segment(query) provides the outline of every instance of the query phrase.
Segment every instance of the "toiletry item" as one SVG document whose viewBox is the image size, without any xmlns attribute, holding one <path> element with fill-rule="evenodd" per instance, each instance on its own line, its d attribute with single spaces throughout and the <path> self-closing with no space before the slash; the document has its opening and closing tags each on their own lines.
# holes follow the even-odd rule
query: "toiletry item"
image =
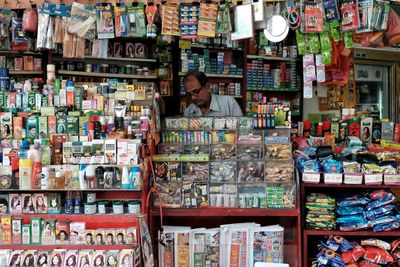
<svg viewBox="0 0 400 267">
<path fill-rule="evenodd" d="M 129 201 L 128 204 L 128 213 L 131 214 L 140 214 L 141 212 L 141 205 L 140 201 L 136 201 L 137 200 L 133 201 Z"/>
<path fill-rule="evenodd" d="M 49 168 L 47 167 L 42 167 L 41 178 L 41 187 L 42 191 L 44 189 L 48 189 L 48 184 L 49 172 Z"/>
<path fill-rule="evenodd" d="M 112 206 L 113 204 L 113 213 L 116 214 L 123 214 L 124 212 L 124 202 L 122 201 L 113 201 Z"/>
<path fill-rule="evenodd" d="M 79 179 L 80 189 L 82 190 L 86 190 L 88 188 L 88 184 L 86 179 L 85 178 L 86 165 L 82 164 L 80 164 L 79 167 Z"/>
<path fill-rule="evenodd" d="M 88 165 L 86 169 L 86 174 L 87 188 L 90 189 L 95 189 L 97 188 L 96 175 L 95 171 L 95 167 L 91 165 Z"/>
<path fill-rule="evenodd" d="M 124 189 L 129 189 L 130 187 L 129 178 L 129 174 L 128 167 L 126 166 L 124 166 L 122 171 L 122 175 L 121 188 Z"/>
<path fill-rule="evenodd" d="M 130 184 L 129 189 L 140 190 L 141 186 L 141 182 L 140 169 L 138 166 L 134 166 L 130 168 L 129 182 Z"/>
<path fill-rule="evenodd" d="M 32 177 L 33 161 L 30 159 L 20 159 L 19 162 L 19 189 L 23 190 L 27 190 L 32 189 Z"/>
</svg>

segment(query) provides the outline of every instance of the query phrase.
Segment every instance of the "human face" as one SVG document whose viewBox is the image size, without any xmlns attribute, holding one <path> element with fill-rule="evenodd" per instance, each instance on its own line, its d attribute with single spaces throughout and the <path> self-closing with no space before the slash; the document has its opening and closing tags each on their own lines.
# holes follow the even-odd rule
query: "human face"
<svg viewBox="0 0 400 267">
<path fill-rule="evenodd" d="M 7 211 L 7 206 L 3 204 L 0 204 L 0 212 L 2 213 L 6 213 Z"/>
<path fill-rule="evenodd" d="M 51 204 L 53 208 L 56 207 L 57 207 L 57 202 L 55 198 L 53 198 L 51 202 Z"/>
<path fill-rule="evenodd" d="M 45 260 L 46 262 L 46 257 L 43 253 L 39 260 L 40 265 L 41 264 L 44 264 Z"/>
<path fill-rule="evenodd" d="M 92 243 L 92 239 L 91 235 L 88 235 L 87 234 L 86 239 L 87 244 L 91 244 Z"/>
<path fill-rule="evenodd" d="M 102 243 L 102 239 L 101 235 L 98 235 L 96 238 L 98 244 L 101 244 Z"/>
<path fill-rule="evenodd" d="M 67 263 L 68 265 L 72 265 L 73 263 L 73 258 L 71 255 L 68 259 Z"/>
<path fill-rule="evenodd" d="M 32 199 L 33 198 L 29 197 L 28 202 L 28 206 L 32 206 Z"/>
<path fill-rule="evenodd" d="M 15 262 L 15 265 L 19 265 L 21 262 L 21 256 L 19 253 L 18 257 Z"/>
<path fill-rule="evenodd" d="M 128 265 L 129 263 L 129 256 L 127 255 L 125 255 L 123 261 L 124 264 Z"/>
<path fill-rule="evenodd" d="M 109 256 L 108 260 L 108 264 L 111 265 L 113 265 L 115 261 L 113 257 L 114 256 Z"/>
<path fill-rule="evenodd" d="M 29 266 L 30 257 L 27 256 L 25 259 L 25 263 L 23 263 L 27 266 Z"/>
<path fill-rule="evenodd" d="M 186 95 L 187 98 L 189 102 L 194 104 L 199 107 L 208 105 L 211 97 L 207 90 L 206 86 L 202 86 L 196 78 L 192 77 L 187 77 L 184 83 L 184 87 Z"/>
<path fill-rule="evenodd" d="M 60 240 L 64 241 L 65 239 L 65 234 L 66 233 L 62 232 L 60 234 Z"/>
<path fill-rule="evenodd" d="M 100 266 L 101 262 L 101 261 L 100 257 L 97 257 L 95 261 L 95 265 L 98 266 Z"/>
<path fill-rule="evenodd" d="M 30 135 L 33 137 L 37 136 L 36 135 L 36 128 L 31 128 L 30 131 Z"/>
<path fill-rule="evenodd" d="M 52 260 L 53 265 L 58 265 L 59 264 L 59 260 L 57 256 L 54 256 Z"/>
<path fill-rule="evenodd" d="M 121 243 L 123 242 L 123 238 L 122 235 L 118 235 L 117 238 L 118 238 L 118 242 Z"/>
<path fill-rule="evenodd" d="M 44 203 L 43 198 L 42 197 L 38 197 L 37 201 L 38 199 L 38 205 L 42 206 Z"/>
<path fill-rule="evenodd" d="M 111 244 L 113 240 L 112 241 L 112 236 L 110 235 L 108 236 L 107 237 L 107 241 L 110 245 Z"/>
</svg>

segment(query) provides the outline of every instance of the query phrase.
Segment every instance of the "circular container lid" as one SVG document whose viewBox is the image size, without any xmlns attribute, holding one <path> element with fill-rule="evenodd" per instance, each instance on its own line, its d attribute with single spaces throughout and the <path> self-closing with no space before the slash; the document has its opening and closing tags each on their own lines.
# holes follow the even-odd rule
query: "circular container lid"
<svg viewBox="0 0 400 267">
<path fill-rule="evenodd" d="M 287 21 L 283 16 L 279 15 L 274 15 L 267 19 L 267 26 L 265 30 L 264 28 L 264 34 L 267 39 L 272 42 L 280 42 L 286 38 L 288 34 L 289 30 L 289 26 Z"/>
</svg>

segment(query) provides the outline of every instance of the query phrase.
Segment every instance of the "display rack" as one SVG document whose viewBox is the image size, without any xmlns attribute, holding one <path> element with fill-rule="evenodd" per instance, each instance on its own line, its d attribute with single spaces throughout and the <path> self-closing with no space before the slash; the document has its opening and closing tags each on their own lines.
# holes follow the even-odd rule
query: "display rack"
<svg viewBox="0 0 400 267">
<path fill-rule="evenodd" d="M 303 234 L 303 258 L 303 266 L 310 266 L 311 259 L 316 256 L 315 251 L 317 243 L 324 237 L 333 235 L 351 237 L 373 237 L 377 238 L 398 237 L 400 236 L 400 231 L 379 232 L 375 232 L 371 230 L 351 231 L 330 230 L 326 231 L 322 230 L 315 230 L 307 229 L 305 225 L 306 212 L 305 201 L 306 196 L 312 193 L 325 193 L 334 196 L 339 190 L 343 192 L 347 191 L 354 195 L 358 192 L 368 189 L 372 190 L 387 189 L 400 189 L 400 186 L 392 185 L 386 185 L 382 184 L 378 185 L 371 185 L 361 184 L 357 185 L 341 184 L 308 183 L 301 183 L 301 197 L 302 229 L 304 229 Z"/>
</svg>

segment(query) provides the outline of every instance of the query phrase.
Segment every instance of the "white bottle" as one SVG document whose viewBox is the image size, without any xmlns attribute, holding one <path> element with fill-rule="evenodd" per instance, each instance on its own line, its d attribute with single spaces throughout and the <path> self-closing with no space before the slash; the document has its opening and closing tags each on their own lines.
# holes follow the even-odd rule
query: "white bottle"
<svg viewBox="0 0 400 267">
<path fill-rule="evenodd" d="M 122 172 L 121 185 L 122 189 L 129 189 L 129 174 L 128 167 L 126 166 L 124 166 Z"/>
<path fill-rule="evenodd" d="M 47 167 L 42 167 L 41 180 L 41 189 L 48 189 L 47 178 L 48 180 L 49 174 L 49 168 Z"/>
</svg>

